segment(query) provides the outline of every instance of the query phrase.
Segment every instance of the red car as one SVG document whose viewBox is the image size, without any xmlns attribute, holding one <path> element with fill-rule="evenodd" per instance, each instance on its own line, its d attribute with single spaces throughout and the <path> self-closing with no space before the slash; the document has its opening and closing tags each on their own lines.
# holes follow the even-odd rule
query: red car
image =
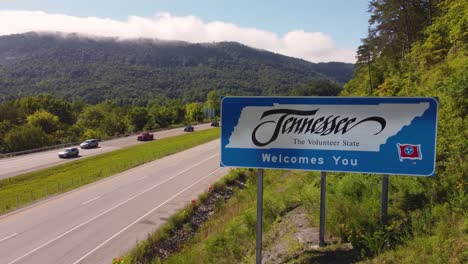
<svg viewBox="0 0 468 264">
<path fill-rule="evenodd" d="M 154 139 L 154 135 L 152 133 L 146 132 L 144 132 L 142 133 L 137 136 L 137 140 L 140 141 L 149 141 Z"/>
</svg>

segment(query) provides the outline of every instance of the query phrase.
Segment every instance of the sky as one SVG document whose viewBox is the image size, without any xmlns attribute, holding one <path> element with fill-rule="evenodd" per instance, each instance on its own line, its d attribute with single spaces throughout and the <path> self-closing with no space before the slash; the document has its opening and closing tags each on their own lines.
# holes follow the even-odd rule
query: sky
<svg viewBox="0 0 468 264">
<path fill-rule="evenodd" d="M 180 40 L 195 43 L 205 42 L 236 41 L 252 47 L 314 62 L 326 62 L 330 61 L 355 62 L 355 54 L 362 38 L 366 37 L 367 33 L 369 14 L 367 10 L 369 0 L 233 0 L 229 1 L 217 0 L 40 0 L 0 0 L 0 35 L 4 35 L 34 31 L 75 33 L 111 37 L 116 37 L 120 39 L 145 38 L 168 40 Z"/>
</svg>

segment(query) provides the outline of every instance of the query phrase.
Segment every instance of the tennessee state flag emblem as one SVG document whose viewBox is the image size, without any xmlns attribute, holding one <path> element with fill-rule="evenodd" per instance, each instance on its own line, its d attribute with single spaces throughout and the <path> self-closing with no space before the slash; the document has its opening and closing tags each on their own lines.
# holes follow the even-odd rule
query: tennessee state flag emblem
<svg viewBox="0 0 468 264">
<path fill-rule="evenodd" d="M 422 160 L 421 145 L 405 144 L 403 144 L 397 143 L 397 145 L 399 156 L 400 161 L 403 161 L 403 159 L 420 160 Z"/>
</svg>

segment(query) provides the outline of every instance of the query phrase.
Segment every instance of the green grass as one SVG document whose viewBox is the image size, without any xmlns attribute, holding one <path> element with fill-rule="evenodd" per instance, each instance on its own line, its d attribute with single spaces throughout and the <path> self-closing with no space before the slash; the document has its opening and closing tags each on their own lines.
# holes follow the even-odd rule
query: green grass
<svg viewBox="0 0 468 264">
<path fill-rule="evenodd" d="M 398 245 L 395 249 L 386 251 L 374 258 L 365 261 L 364 263 L 409 263 L 413 264 L 439 263 L 468 263 L 468 220 L 466 212 L 454 212 L 449 204 L 438 205 L 431 210 L 430 217 L 437 219 L 434 227 L 428 232 L 419 232 L 415 237 L 404 244 Z M 419 211 L 416 217 L 421 218 L 422 222 L 427 222 L 426 216 L 421 215 L 424 213 Z"/>
<path fill-rule="evenodd" d="M 208 129 L 145 143 L 123 149 L 110 152 L 41 170 L 20 175 L 6 179 L 0 180 L 0 214 L 8 212 L 43 198 L 68 191 L 99 180 L 111 176 L 129 169 L 160 158 L 207 142 L 215 139 L 219 137 L 220 129 Z"/>
<path fill-rule="evenodd" d="M 390 182 L 389 225 L 379 224 L 381 178 L 374 175 L 368 175 L 336 173 L 328 173 L 327 178 L 327 195 L 326 228 L 328 234 L 343 242 L 350 241 L 354 248 L 353 252 L 344 252 L 327 247 L 327 259 L 355 258 L 372 263 L 464 263 L 468 260 L 467 249 L 468 220 L 466 210 L 461 209 L 466 202 L 466 196 L 462 193 L 450 203 L 410 210 L 404 208 L 412 205 L 420 199 L 419 193 L 425 191 L 420 185 L 425 179 L 392 177 Z M 171 235 L 170 229 L 179 223 L 181 215 L 175 217 L 173 221 L 148 239 L 151 243 L 145 242 L 136 247 L 123 263 L 184 263 L 255 263 L 256 195 L 256 173 L 250 173 L 245 189 L 236 192 L 226 204 L 222 204 L 210 218 L 186 244 L 181 250 L 163 261 L 157 259 L 147 260 L 151 250 L 151 244 Z M 297 205 L 303 206 L 312 226 L 318 226 L 320 197 L 320 175 L 316 172 L 292 172 L 265 170 L 264 195 L 264 213 L 263 217 L 264 237 L 263 243 L 264 249 L 270 248 L 278 242 L 273 238 L 269 238 L 268 234 L 291 208 Z M 320 259 L 322 254 L 311 254 L 299 257 L 291 263 L 310 263 L 306 260 Z M 133 257 L 147 255 L 144 259 Z"/>
<path fill-rule="evenodd" d="M 383 225 L 379 223 L 381 178 L 375 175 L 328 173 L 327 181 L 326 233 L 343 242 L 351 241 L 354 249 L 352 251 L 340 249 L 343 244 L 332 245 L 317 251 L 310 251 L 287 263 L 311 263 L 321 259 L 330 260 L 356 261 L 360 260 L 369 263 L 467 263 L 468 258 L 467 249 L 468 219 L 466 209 L 466 195 L 460 190 L 459 196 L 451 198 L 451 203 L 413 209 L 421 198 L 420 194 L 427 190 L 421 185 L 427 183 L 427 179 L 404 177 L 391 177 L 389 197 L 389 224 Z M 183 219 L 190 216 L 190 206 L 178 213 L 165 225 L 132 250 L 121 263 L 255 263 L 256 200 L 256 171 L 243 170 L 248 176 L 245 190 L 235 192 L 227 203 L 220 204 L 207 222 L 202 225 L 195 236 L 188 241 L 180 251 L 163 260 L 151 258 L 151 246 L 172 235 L 171 230 L 175 227 L 184 223 Z M 264 179 L 264 205 L 263 226 L 264 230 L 263 249 L 271 249 L 277 242 L 277 238 L 268 235 L 282 219 L 283 215 L 299 204 L 303 207 L 312 226 L 319 226 L 320 186 L 320 174 L 316 172 L 284 171 L 265 170 Z M 289 254 L 294 255 L 294 248 L 299 248 L 299 244 L 294 244 Z"/>
</svg>

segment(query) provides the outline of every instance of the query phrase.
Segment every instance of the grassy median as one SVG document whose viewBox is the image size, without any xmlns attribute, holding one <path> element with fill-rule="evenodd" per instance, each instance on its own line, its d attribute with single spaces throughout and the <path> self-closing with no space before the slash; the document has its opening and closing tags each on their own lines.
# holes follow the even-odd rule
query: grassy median
<svg viewBox="0 0 468 264">
<path fill-rule="evenodd" d="M 40 199 L 68 191 L 124 171 L 143 164 L 160 158 L 213 140 L 219 137 L 220 131 L 218 128 L 199 131 L 145 143 L 130 147 L 71 162 L 41 170 L 28 173 L 5 179 L 0 180 L 0 215 L 18 208 Z"/>
</svg>

